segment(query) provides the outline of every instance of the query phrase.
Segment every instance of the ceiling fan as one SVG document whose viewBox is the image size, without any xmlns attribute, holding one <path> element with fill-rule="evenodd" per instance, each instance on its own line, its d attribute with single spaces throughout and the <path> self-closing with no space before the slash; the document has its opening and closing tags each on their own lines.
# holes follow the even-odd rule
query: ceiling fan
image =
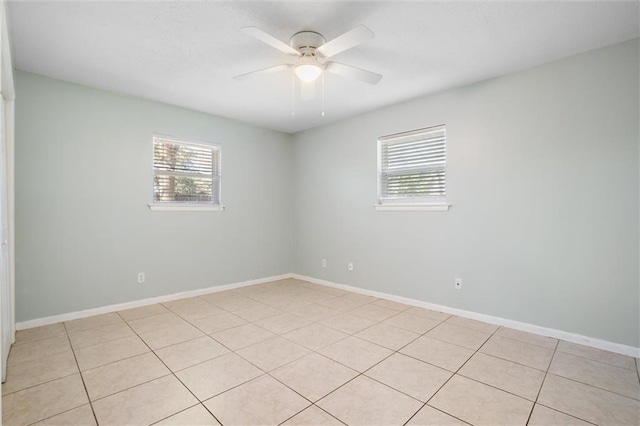
<svg viewBox="0 0 640 426">
<path fill-rule="evenodd" d="M 328 42 L 322 34 L 312 31 L 302 31 L 291 36 L 289 45 L 256 27 L 247 27 L 241 28 L 244 32 L 269 45 L 298 59 L 295 63 L 286 63 L 235 76 L 234 79 L 241 80 L 259 75 L 282 71 L 292 68 L 295 75 L 304 82 L 314 82 L 324 71 L 338 75 L 362 81 L 371 84 L 376 84 L 381 80 L 382 75 L 370 71 L 333 61 L 326 60 L 335 55 L 358 45 L 374 37 L 374 33 L 362 24 L 354 29 L 347 32 Z"/>
</svg>

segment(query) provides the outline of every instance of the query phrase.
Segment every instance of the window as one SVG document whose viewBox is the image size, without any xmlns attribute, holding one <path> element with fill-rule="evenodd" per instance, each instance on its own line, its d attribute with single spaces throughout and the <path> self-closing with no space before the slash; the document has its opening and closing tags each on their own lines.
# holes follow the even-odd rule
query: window
<svg viewBox="0 0 640 426">
<path fill-rule="evenodd" d="M 202 209 L 207 210 L 221 210 L 220 201 L 220 145 L 188 142 L 165 137 L 153 136 L 153 203 L 150 205 L 152 209 L 181 210 Z"/>
<path fill-rule="evenodd" d="M 449 206 L 446 202 L 446 130 L 444 125 L 381 137 L 378 140 L 379 176 L 379 205 L 375 207 L 379 210 L 447 210 Z"/>
</svg>

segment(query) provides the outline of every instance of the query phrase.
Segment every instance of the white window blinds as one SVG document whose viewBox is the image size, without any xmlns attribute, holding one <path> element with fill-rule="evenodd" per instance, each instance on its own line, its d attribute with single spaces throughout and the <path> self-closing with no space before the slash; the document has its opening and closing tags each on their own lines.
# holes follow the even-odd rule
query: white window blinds
<svg viewBox="0 0 640 426">
<path fill-rule="evenodd" d="M 439 126 L 387 136 L 379 138 L 379 197 L 381 203 L 403 202 L 401 203 L 440 202 L 445 201 L 446 191 L 446 131 L 444 126 Z"/>
<path fill-rule="evenodd" d="M 154 176 L 153 203 L 195 204 L 200 205 L 207 204 L 220 205 L 220 146 L 193 143 L 155 136 L 153 140 L 153 160 Z"/>
</svg>

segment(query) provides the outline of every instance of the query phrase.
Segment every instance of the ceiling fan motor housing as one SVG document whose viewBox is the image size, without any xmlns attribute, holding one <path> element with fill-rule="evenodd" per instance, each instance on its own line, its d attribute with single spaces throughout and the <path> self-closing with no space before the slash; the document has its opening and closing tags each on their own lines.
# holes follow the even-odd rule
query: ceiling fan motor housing
<svg viewBox="0 0 640 426">
<path fill-rule="evenodd" d="M 325 44 L 326 42 L 325 38 L 320 34 L 316 32 L 310 31 L 303 31 L 295 34 L 291 37 L 290 42 L 290 46 L 297 50 L 303 54 L 308 53 L 315 54 L 319 54 L 316 50 L 316 48 Z"/>
</svg>

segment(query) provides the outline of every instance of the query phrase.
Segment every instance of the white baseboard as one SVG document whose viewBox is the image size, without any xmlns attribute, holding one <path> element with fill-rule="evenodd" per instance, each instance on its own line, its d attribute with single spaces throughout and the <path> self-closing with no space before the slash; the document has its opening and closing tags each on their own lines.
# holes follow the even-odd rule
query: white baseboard
<svg viewBox="0 0 640 426">
<path fill-rule="evenodd" d="M 30 320 L 16 323 L 16 330 L 20 330 L 107 313 L 186 298 L 284 279 L 293 278 L 340 289 L 414 306 L 425 308 L 480 321 L 528 332 L 539 335 L 563 340 L 629 356 L 640 358 L 640 348 L 589 337 L 582 335 L 493 316 L 431 303 L 413 299 L 360 288 L 305 276 L 293 273 L 284 274 L 225 285 L 211 287 L 149 298 L 74 312 Z"/>
<path fill-rule="evenodd" d="M 341 284 L 296 274 L 292 274 L 293 278 L 340 289 L 414 306 L 425 308 L 501 326 L 507 327 L 543 336 L 550 337 L 595 348 L 617 353 L 638 358 L 640 357 L 640 348 L 589 337 L 583 335 L 502 318 L 426 302 L 418 300 L 384 293 Z"/>
<path fill-rule="evenodd" d="M 268 277 L 230 284 L 199 289 L 160 296 L 122 303 L 63 314 L 45 317 L 16 323 L 16 330 L 20 330 L 62 322 L 102 314 L 108 313 L 160 303 L 217 292 L 263 283 L 285 279 L 292 278 L 292 274 L 289 273 L 280 275 Z"/>
</svg>

